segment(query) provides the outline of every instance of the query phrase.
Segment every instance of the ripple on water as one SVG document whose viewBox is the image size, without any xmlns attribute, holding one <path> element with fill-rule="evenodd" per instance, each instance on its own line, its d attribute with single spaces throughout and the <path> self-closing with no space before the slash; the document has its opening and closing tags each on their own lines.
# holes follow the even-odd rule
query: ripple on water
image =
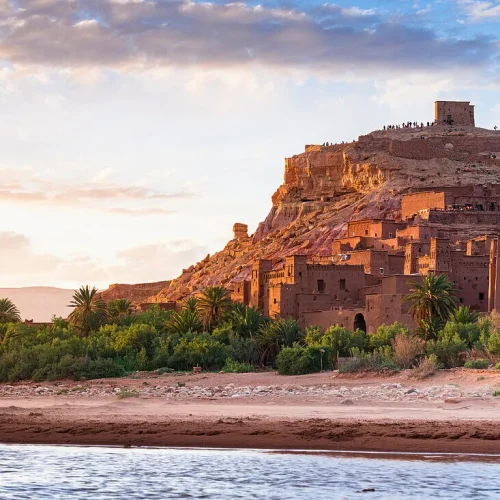
<svg viewBox="0 0 500 500">
<path fill-rule="evenodd" d="M 374 488 L 376 493 L 367 493 L 366 497 L 389 499 L 420 498 L 467 499 L 500 499 L 500 463 L 453 461 L 442 462 L 419 460 L 356 457 L 315 454 L 285 454 L 238 450 L 134 449 L 110 448 L 0 445 L 0 498 L 5 500 L 30 499 L 64 499 L 81 500 L 120 499 L 225 499 L 302 499 L 325 498 L 340 499 L 359 498 L 359 490 Z"/>
</svg>

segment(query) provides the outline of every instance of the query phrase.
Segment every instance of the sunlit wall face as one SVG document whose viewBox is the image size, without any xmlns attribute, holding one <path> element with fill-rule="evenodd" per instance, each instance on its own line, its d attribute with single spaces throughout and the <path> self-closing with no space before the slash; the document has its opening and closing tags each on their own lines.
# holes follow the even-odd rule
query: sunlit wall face
<svg viewBox="0 0 500 500">
<path fill-rule="evenodd" d="M 434 99 L 471 100 L 476 106 L 476 124 L 490 128 L 500 123 L 498 36 L 495 27 L 500 19 L 500 4 L 462 0 L 424 3 L 393 1 L 325 2 L 308 1 L 227 3 L 223 2 L 105 0 L 76 3 L 62 0 L 0 0 L 0 97 L 3 117 L 0 123 L 0 266 L 1 286 L 50 285 L 72 287 L 85 283 L 101 286 L 116 282 L 140 282 L 172 278 L 192 263 L 221 248 L 232 235 L 233 222 L 245 222 L 252 232 L 270 209 L 270 196 L 282 181 L 283 157 L 302 152 L 304 144 L 349 141 L 386 123 L 432 120 Z"/>
</svg>

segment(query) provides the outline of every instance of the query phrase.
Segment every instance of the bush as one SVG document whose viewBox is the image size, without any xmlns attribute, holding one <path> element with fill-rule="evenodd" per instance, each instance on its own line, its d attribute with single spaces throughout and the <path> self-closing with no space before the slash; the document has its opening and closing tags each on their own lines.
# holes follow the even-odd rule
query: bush
<svg viewBox="0 0 500 500">
<path fill-rule="evenodd" d="M 497 369 L 499 369 L 500 371 L 500 363 L 497 363 L 494 368 Z"/>
<path fill-rule="evenodd" d="M 291 347 L 289 348 L 283 348 L 278 355 L 276 361 L 278 372 L 281 375 L 299 375 L 317 372 L 321 371 L 321 358 L 322 354 L 319 347 Z"/>
<path fill-rule="evenodd" d="M 126 375 L 126 372 L 123 367 L 116 363 L 111 358 L 102 358 L 94 360 L 87 360 L 83 366 L 80 373 L 75 374 L 76 377 L 89 379 L 108 378 L 121 377 Z"/>
<path fill-rule="evenodd" d="M 420 356 L 424 351 L 424 343 L 421 339 L 411 335 L 401 333 L 396 335 L 394 339 L 391 342 L 393 348 L 395 361 L 400 368 L 411 368 L 414 364 L 418 356 Z"/>
<path fill-rule="evenodd" d="M 434 354 L 440 364 L 447 368 L 451 368 L 459 366 L 462 364 L 462 360 L 467 347 L 464 341 L 456 334 L 452 336 L 448 336 L 442 332 L 439 332 L 439 338 L 436 340 L 427 341 L 426 350 L 428 354 Z"/>
<path fill-rule="evenodd" d="M 487 341 L 487 348 L 489 353 L 496 356 L 500 354 L 500 334 L 496 331 L 489 336 L 489 337 Z"/>
<path fill-rule="evenodd" d="M 465 368 L 470 369 L 487 369 L 489 366 L 489 361 L 484 359 L 474 359 L 476 360 L 471 360 L 467 361 L 464 365 Z"/>
<path fill-rule="evenodd" d="M 190 341 L 189 337 L 182 338 L 177 346 L 175 346 L 173 353 L 169 361 L 169 366 L 177 370 L 191 370 L 193 366 L 201 366 L 205 370 L 218 370 L 222 369 L 229 354 L 229 347 L 224 345 L 213 339 L 207 333 L 193 337 Z"/>
<path fill-rule="evenodd" d="M 465 343 L 467 347 L 471 347 L 478 343 L 480 339 L 481 335 L 481 330 L 478 324 L 474 323 L 467 323 L 463 324 L 450 321 L 449 320 L 444 327 L 443 331 L 438 334 L 438 339 L 440 335 L 447 338 L 451 338 L 457 336 Z"/>
<path fill-rule="evenodd" d="M 353 349 L 351 353 L 352 357 L 343 360 L 339 367 L 339 373 L 348 373 L 374 371 L 398 371 L 398 366 L 397 365 L 390 355 L 390 348 L 386 347 L 387 348 L 381 348 L 371 353 L 367 353 L 358 349 Z"/>
<path fill-rule="evenodd" d="M 392 340 L 399 334 L 404 334 L 409 335 L 409 331 L 407 327 L 401 323 L 396 322 L 391 325 L 381 325 L 374 334 L 369 336 L 369 345 L 372 351 L 373 350 L 386 346 L 391 346 Z"/>
<path fill-rule="evenodd" d="M 242 362 L 235 361 L 228 357 L 224 366 L 223 371 L 227 373 L 248 373 L 254 371 L 254 367 L 250 364 Z"/>
<path fill-rule="evenodd" d="M 339 356 L 343 357 L 349 355 L 350 349 L 355 348 L 362 350 L 365 348 L 366 340 L 366 333 L 360 330 L 352 332 L 340 326 L 336 325 L 327 329 L 321 338 L 321 341 L 313 347 L 323 347 L 328 348 L 333 357 Z M 317 338 L 316 334 L 312 332 L 308 339 Z"/>
<path fill-rule="evenodd" d="M 425 357 L 421 359 L 416 367 L 412 371 L 411 376 L 420 379 L 424 379 L 429 377 L 434 374 L 434 373 L 437 368 L 437 358 L 435 355 L 431 355 Z"/>
</svg>

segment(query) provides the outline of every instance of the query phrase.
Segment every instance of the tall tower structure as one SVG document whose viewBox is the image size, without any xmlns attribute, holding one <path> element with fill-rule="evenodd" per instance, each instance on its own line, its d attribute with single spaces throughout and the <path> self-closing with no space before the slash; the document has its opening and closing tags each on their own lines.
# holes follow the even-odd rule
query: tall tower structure
<svg viewBox="0 0 500 500">
<path fill-rule="evenodd" d="M 469 102 L 449 101 L 435 101 L 435 123 L 438 125 L 446 125 L 444 124 L 452 125 L 475 126 L 475 119 L 474 106 Z"/>
</svg>

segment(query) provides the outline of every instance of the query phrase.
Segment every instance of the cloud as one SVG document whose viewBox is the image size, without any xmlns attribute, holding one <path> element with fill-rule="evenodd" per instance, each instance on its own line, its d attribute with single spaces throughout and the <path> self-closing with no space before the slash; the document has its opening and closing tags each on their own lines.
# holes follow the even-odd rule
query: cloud
<svg viewBox="0 0 500 500">
<path fill-rule="evenodd" d="M 49 285 L 76 287 L 85 284 L 106 288 L 110 283 L 136 283 L 165 280 L 173 278 L 180 274 L 182 268 L 187 267 L 204 257 L 208 252 L 207 248 L 190 240 L 175 240 L 168 243 L 160 242 L 121 250 L 114 255 L 111 261 L 99 261 L 86 255 L 61 258 L 55 255 L 37 253 L 26 235 L 13 232 L 0 232 L 0 252 L 2 256 L 0 260 L 0 287 Z"/>
<path fill-rule="evenodd" d="M 489 1 L 465 0 L 458 0 L 459 5 L 465 10 L 469 22 L 478 22 L 487 20 L 491 20 L 496 18 L 500 18 L 500 3 L 497 1 L 493 2 Z"/>
<path fill-rule="evenodd" d="M 68 207 L 87 206 L 116 214 L 129 215 L 166 215 L 174 212 L 162 206 L 120 207 L 108 205 L 119 201 L 125 203 L 164 203 L 169 201 L 192 198 L 196 196 L 192 191 L 164 192 L 157 189 L 139 185 L 132 185 L 128 186 L 112 182 L 107 178 L 111 173 L 107 170 L 103 171 L 92 180 L 88 182 L 79 183 L 39 176 L 30 169 L 26 169 L 21 176 L 17 177 L 18 172 L 10 169 L 0 169 L 0 202 L 40 206 L 64 206 Z"/>
<path fill-rule="evenodd" d="M 248 5 L 244 3 L 196 2 L 189 0 L 150 0 L 146 1 L 88 0 L 84 2 L 61 0 L 17 0 L 18 9 L 11 6 L 7 18 L 9 22 L 0 27 L 0 57 L 14 65 L 39 65 L 60 68 L 94 67 L 124 69 L 169 66 L 216 68 L 232 66 L 238 67 L 258 64 L 275 67 L 288 67 L 327 71 L 334 69 L 373 71 L 377 70 L 436 69 L 445 70 L 458 67 L 485 67 L 496 53 L 495 40 L 480 36 L 470 39 L 447 38 L 428 28 L 406 26 L 389 17 L 385 18 L 375 10 L 326 4 L 304 8 L 280 8 Z M 467 2 L 482 15 L 493 15 L 497 8 L 490 2 Z"/>
<path fill-rule="evenodd" d="M 56 256 L 36 253 L 32 248 L 30 240 L 24 235 L 13 232 L 0 232 L 0 252 L 2 256 L 0 260 L 0 274 L 4 280 L 7 275 L 17 276 L 21 274 L 29 275 L 36 274 L 41 270 L 45 273 L 49 273 L 55 270 L 61 262 Z"/>
</svg>

